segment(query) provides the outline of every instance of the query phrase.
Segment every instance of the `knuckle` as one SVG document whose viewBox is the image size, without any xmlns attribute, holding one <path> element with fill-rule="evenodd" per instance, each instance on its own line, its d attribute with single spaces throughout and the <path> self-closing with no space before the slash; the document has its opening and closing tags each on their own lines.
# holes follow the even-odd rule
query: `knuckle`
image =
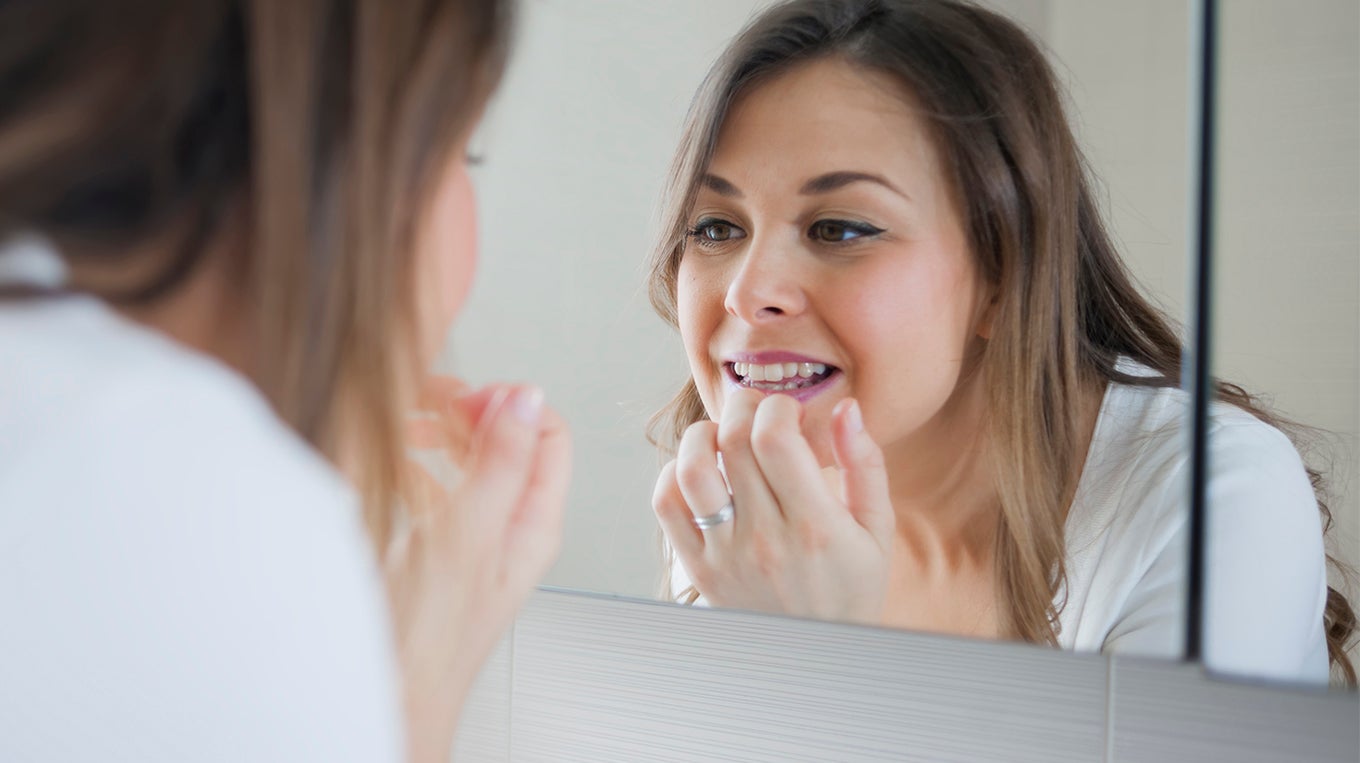
<svg viewBox="0 0 1360 763">
<path fill-rule="evenodd" d="M 686 445 L 691 445 L 711 438 L 717 426 L 713 421 L 703 420 L 691 424 L 686 428 L 681 437 L 681 449 L 684 449 Z"/>
<path fill-rule="evenodd" d="M 653 509 L 660 513 L 662 505 L 666 502 L 674 491 L 676 486 L 675 467 L 675 461 L 673 460 L 663 466 L 655 484 L 652 496 Z"/>
<path fill-rule="evenodd" d="M 739 431 L 734 428 L 726 428 L 719 433 L 717 440 L 720 451 L 724 453 L 735 453 L 749 448 L 749 434 L 745 431 Z"/>
<path fill-rule="evenodd" d="M 710 464 L 704 459 L 692 457 L 680 459 L 677 463 L 675 469 L 676 479 L 679 484 L 692 488 L 699 487 L 712 476 L 716 476 L 716 459 Z"/>
<path fill-rule="evenodd" d="M 779 575 L 784 567 L 785 556 L 782 544 L 777 542 L 768 535 L 763 533 L 755 533 L 750 540 L 751 559 L 757 572 L 762 576 L 767 578 Z"/>
<path fill-rule="evenodd" d="M 711 590 L 714 588 L 717 582 L 716 577 L 711 569 L 705 566 L 697 566 L 690 575 L 691 584 L 700 591 Z"/>
<path fill-rule="evenodd" d="M 804 554 L 820 554 L 826 551 L 831 544 L 831 534 L 815 522 L 804 521 L 797 524 L 794 528 L 794 536 L 798 547 Z"/>
<path fill-rule="evenodd" d="M 778 454 L 787 449 L 788 438 L 787 434 L 778 430 L 779 428 L 768 426 L 754 428 L 751 435 L 751 446 L 754 451 L 761 454 Z"/>
</svg>

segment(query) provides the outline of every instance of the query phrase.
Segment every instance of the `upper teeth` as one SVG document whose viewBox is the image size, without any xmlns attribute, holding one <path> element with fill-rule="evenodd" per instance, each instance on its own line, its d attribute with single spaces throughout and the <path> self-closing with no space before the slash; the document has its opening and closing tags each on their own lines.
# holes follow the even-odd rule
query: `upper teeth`
<svg viewBox="0 0 1360 763">
<path fill-rule="evenodd" d="M 806 378 L 825 373 L 827 368 L 826 364 L 816 363 L 796 363 L 756 364 L 738 362 L 734 364 L 734 372 L 739 376 L 744 377 L 749 381 L 757 381 L 778 382 L 785 378 L 799 377 Z"/>
</svg>

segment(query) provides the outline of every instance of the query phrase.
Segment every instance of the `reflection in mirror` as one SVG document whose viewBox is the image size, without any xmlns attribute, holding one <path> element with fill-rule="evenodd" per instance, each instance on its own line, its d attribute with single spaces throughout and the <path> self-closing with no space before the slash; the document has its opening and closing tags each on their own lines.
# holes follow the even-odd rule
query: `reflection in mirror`
<svg viewBox="0 0 1360 763">
<path fill-rule="evenodd" d="M 1262 0 L 1233 1 L 1219 7 L 1214 269 L 1213 372 L 1254 395 L 1250 401 L 1230 394 L 1229 399 L 1279 428 L 1273 431 L 1221 404 L 1211 416 L 1204 628 L 1206 666 L 1219 673 L 1275 680 L 1326 680 L 1330 648 L 1332 683 L 1354 687 L 1356 590 L 1343 571 L 1360 563 L 1357 426 L 1360 422 L 1360 151 L 1360 51 L 1355 32 L 1360 23 L 1360 6 L 1345 0 L 1286 5 Z M 1330 523 L 1326 547 L 1335 563 L 1323 565 L 1322 526 Z M 1243 660 L 1242 650 L 1268 651 L 1270 659 Z"/>
<path fill-rule="evenodd" d="M 1106 228 L 1065 114 L 1059 83 L 1035 42 L 1002 15 L 954 3 L 794 1 L 763 13 L 724 53 L 695 100 L 665 198 L 660 242 L 651 271 L 652 298 L 683 335 L 692 381 L 661 415 L 657 437 L 675 459 L 662 470 L 653 504 L 674 554 L 672 592 L 687 601 L 870 624 L 1164 657 L 1180 654 L 1186 503 L 1179 338 L 1169 319 L 1141 293 Z"/>
<path fill-rule="evenodd" d="M 751 14 L 774 4 L 724 2 L 531 4 L 503 99 L 491 111 L 479 186 L 485 210 L 485 268 L 447 360 L 472 379 L 541 378 L 578 437 L 579 469 L 555 585 L 654 597 L 660 570 L 671 577 L 663 595 L 701 603 L 1175 658 L 1182 650 L 1185 486 L 1178 325 L 1185 311 L 1187 9 L 1184 2 L 1097 4 L 1067 0 L 987 3 L 998 17 L 942 3 L 803 3 L 833 10 L 830 24 L 856 31 L 818 44 L 825 54 L 799 66 L 777 49 L 766 72 L 735 92 L 725 119 L 703 121 L 726 82 L 724 64 L 695 102 L 696 123 L 683 125 L 694 88 Z M 646 421 L 693 372 L 697 383 L 652 431 L 682 458 L 657 481 L 658 454 L 641 437 Z M 642 261 L 658 236 L 664 240 L 652 286 L 681 329 L 672 333 L 649 311 Z M 705 148 L 709 133 L 715 150 L 683 163 L 660 221 L 654 211 L 671 154 Z M 679 557 L 661 558 L 653 495 Z M 886 9 L 856 24 L 852 15 L 867 6 Z M 1093 176 L 1081 184 L 1078 148 Z M 794 386 L 759 403 L 772 384 Z"/>
</svg>

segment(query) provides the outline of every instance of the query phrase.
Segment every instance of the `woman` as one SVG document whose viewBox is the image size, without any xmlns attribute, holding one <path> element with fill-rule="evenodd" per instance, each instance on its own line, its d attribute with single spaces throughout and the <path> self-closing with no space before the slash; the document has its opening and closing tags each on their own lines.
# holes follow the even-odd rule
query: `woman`
<svg viewBox="0 0 1360 763">
<path fill-rule="evenodd" d="M 1135 288 L 1101 222 L 1053 74 L 1040 50 L 1014 25 L 986 9 L 947 0 L 793 0 L 757 17 L 716 64 L 695 101 L 673 170 L 651 281 L 654 306 L 682 332 L 693 378 L 655 421 L 659 442 L 675 456 L 659 477 L 653 505 L 675 556 L 673 594 L 711 604 L 1122 653 L 1178 657 L 1182 651 L 1186 472 L 1181 429 L 1188 399 L 1176 388 L 1182 354 L 1172 326 Z M 1217 669 L 1279 679 L 1327 682 L 1329 658 L 1353 682 L 1344 650 L 1356 620 L 1345 598 L 1327 587 L 1322 525 L 1309 476 L 1275 419 L 1238 388 L 1222 384 L 1213 417 L 1214 474 L 1208 489 L 1216 520 L 1210 554 L 1206 661 Z"/>
<path fill-rule="evenodd" d="M 475 255 L 474 203 L 465 161 L 466 144 L 504 67 L 510 21 L 507 4 L 493 0 L 175 0 L 89 3 L 76 0 L 20 0 L 0 5 L 0 522 L 0 603 L 7 613 L 0 634 L 0 759 L 393 760 L 447 760 L 461 704 L 481 664 L 556 551 L 569 457 L 565 428 L 534 387 L 500 385 L 470 394 L 450 379 L 426 381 L 428 369 L 470 282 Z M 448 448 L 464 469 L 457 487 L 447 489 L 409 464 L 407 446 Z"/>
</svg>

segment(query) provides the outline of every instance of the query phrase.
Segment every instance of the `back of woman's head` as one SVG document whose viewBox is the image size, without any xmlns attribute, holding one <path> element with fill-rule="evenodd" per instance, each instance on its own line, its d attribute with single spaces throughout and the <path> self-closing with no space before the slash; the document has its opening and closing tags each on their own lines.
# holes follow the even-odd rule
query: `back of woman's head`
<svg viewBox="0 0 1360 763">
<path fill-rule="evenodd" d="M 24 232 L 52 241 L 71 267 L 70 290 L 94 293 L 114 304 L 145 307 L 176 293 L 212 252 L 220 252 L 249 330 L 250 372 L 283 419 L 334 460 L 361 440 L 364 457 L 355 460 L 372 530 L 382 543 L 390 503 L 399 486 L 401 396 L 423 359 L 416 345 L 416 237 L 435 190 L 504 70 L 510 3 L 500 0 L 11 0 L 0 5 L 0 239 Z"/>
</svg>

